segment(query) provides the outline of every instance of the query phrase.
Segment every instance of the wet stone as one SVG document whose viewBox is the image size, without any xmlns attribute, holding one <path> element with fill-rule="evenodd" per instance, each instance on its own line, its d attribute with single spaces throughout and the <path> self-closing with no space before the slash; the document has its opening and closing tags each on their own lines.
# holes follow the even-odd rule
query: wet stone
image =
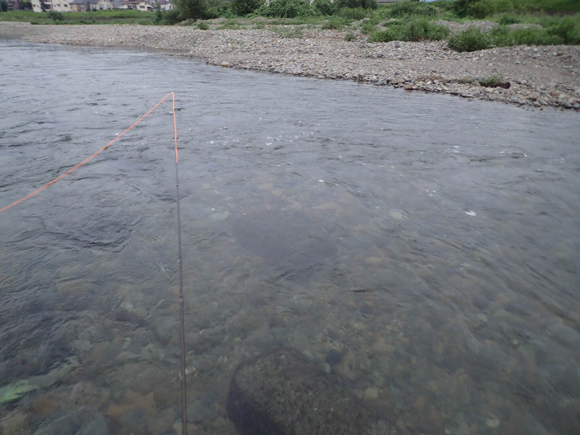
<svg viewBox="0 0 580 435">
<path fill-rule="evenodd" d="M 177 336 L 179 323 L 177 319 L 169 316 L 164 316 L 159 318 L 155 330 L 155 334 L 158 339 L 163 343 L 167 343 L 173 338 Z"/>
<path fill-rule="evenodd" d="M 331 366 L 334 366 L 340 363 L 345 353 L 335 349 L 331 349 L 328 353 L 325 359 L 326 363 L 327 363 Z"/>
<path fill-rule="evenodd" d="M 304 213 L 273 210 L 240 217 L 233 224 L 233 234 L 241 246 L 273 267 L 284 273 L 290 278 L 299 280 L 307 278 L 319 268 L 324 260 L 334 256 L 337 250 L 330 240 L 330 235 L 326 228 L 323 221 L 313 219 Z"/>
<path fill-rule="evenodd" d="M 52 435 L 56 434 L 63 435 L 76 435 L 89 420 L 90 422 L 90 412 L 80 409 L 63 415 L 57 415 L 50 421 L 44 424 L 34 432 L 34 435 Z"/>
<path fill-rule="evenodd" d="M 75 435 L 106 435 L 109 433 L 107 427 L 107 423 L 105 419 L 101 414 L 97 414 L 94 419 L 90 422 L 84 425 Z"/>
<path fill-rule="evenodd" d="M 227 402 L 227 413 L 241 435 L 333 434 L 334 435 L 384 433 L 390 433 L 390 424 L 381 420 L 380 416 L 369 406 L 365 404 L 344 388 L 338 378 L 326 374 L 322 369 L 295 350 L 285 349 L 257 359 L 251 360 L 238 366 L 231 381 Z M 374 397 L 376 392 L 372 391 L 368 394 Z M 381 432 L 376 432 L 377 428 L 381 428 Z"/>
<path fill-rule="evenodd" d="M 195 400 L 188 404 L 187 412 L 188 416 L 188 421 L 198 423 L 215 418 L 215 414 L 206 404 L 203 400 Z"/>
<path fill-rule="evenodd" d="M 25 413 L 18 411 L 6 416 L 1 420 L 0 425 L 1 430 L 0 433 L 3 433 L 3 435 L 16 435 L 22 433 L 27 433 L 27 421 L 28 419 Z"/>
<path fill-rule="evenodd" d="M 148 427 L 147 414 L 145 410 L 141 409 L 130 409 L 118 418 L 118 422 L 124 429 L 136 434 L 138 433 L 141 434 L 149 433 Z"/>
</svg>

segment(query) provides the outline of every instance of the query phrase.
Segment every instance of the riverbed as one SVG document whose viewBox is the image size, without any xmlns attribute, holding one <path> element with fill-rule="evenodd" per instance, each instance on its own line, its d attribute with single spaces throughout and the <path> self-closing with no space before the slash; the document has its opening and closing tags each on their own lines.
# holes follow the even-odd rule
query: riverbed
<svg viewBox="0 0 580 435">
<path fill-rule="evenodd" d="M 142 116 L 168 92 L 175 91 L 179 152 L 190 433 L 235 434 L 224 407 L 232 373 L 240 363 L 284 347 L 297 350 L 396 427 L 397 433 L 504 434 L 574 434 L 580 432 L 580 277 L 580 124 L 577 112 L 533 111 L 500 104 L 356 84 L 216 68 L 194 60 L 139 51 L 26 44 L 19 41 L 0 41 L 0 208 L 35 190 L 96 151 Z M 0 388 L 18 397 L 4 397 L 0 410 L 3 433 L 54 433 L 179 434 L 179 375 L 177 243 L 172 107 L 165 102 L 145 121 L 88 164 L 35 197 L 0 215 Z"/>
</svg>

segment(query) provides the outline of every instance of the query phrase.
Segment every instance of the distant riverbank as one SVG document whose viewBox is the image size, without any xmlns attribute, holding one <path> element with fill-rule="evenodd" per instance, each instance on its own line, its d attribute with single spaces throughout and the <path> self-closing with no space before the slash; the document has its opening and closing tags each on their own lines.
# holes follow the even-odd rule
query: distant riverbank
<svg viewBox="0 0 580 435">
<path fill-rule="evenodd" d="M 275 29 L 213 30 L 201 30 L 191 27 L 107 25 L 95 26 L 49 26 L 20 23 L 0 23 L 0 38 L 13 37 L 36 43 L 51 43 L 75 45 L 132 47 L 162 50 L 202 59 L 210 64 L 228 67 L 320 78 L 350 80 L 428 92 L 441 93 L 532 107 L 551 107 L 580 110 L 580 46 L 529 47 L 525 46 L 498 48 L 467 53 L 459 53 L 449 50 L 443 41 L 370 43 L 361 38 L 345 41 L 346 32 L 334 30 L 313 30 L 296 26 L 279 26 Z"/>
</svg>

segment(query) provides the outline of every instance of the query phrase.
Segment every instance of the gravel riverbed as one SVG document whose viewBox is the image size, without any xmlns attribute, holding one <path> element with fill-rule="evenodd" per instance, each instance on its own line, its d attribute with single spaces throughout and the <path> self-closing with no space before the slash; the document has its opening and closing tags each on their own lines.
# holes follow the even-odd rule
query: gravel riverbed
<svg viewBox="0 0 580 435">
<path fill-rule="evenodd" d="M 358 35 L 355 41 L 344 41 L 345 31 L 311 29 L 300 26 L 277 26 L 274 32 L 273 28 L 234 30 L 200 30 L 193 27 L 171 26 L 93 25 L 64 26 L 32 25 L 25 23 L 0 23 L 0 38 L 19 38 L 30 42 L 98 46 L 114 46 L 156 49 L 201 59 L 212 65 L 328 79 L 354 80 L 359 82 L 400 87 L 406 90 L 451 94 L 466 98 L 472 98 L 540 108 L 549 106 L 580 111 L 580 46 L 517 47 L 497 48 L 469 53 L 458 53 L 446 48 L 446 42 L 407 42 L 367 43 L 365 35 Z M 480 86 L 479 79 L 500 74 L 508 88 Z"/>
</svg>

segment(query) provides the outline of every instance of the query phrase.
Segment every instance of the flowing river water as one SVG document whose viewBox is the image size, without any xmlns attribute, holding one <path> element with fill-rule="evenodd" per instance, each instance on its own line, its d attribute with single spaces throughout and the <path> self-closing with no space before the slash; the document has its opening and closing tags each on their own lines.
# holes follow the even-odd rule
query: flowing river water
<svg viewBox="0 0 580 435">
<path fill-rule="evenodd" d="M 138 51 L 35 45 L 3 40 L 0 45 L 0 208 L 27 194 L 93 153 L 138 119 L 169 91 L 175 91 L 179 148 L 190 432 L 198 434 L 236 434 L 224 408 L 231 377 L 238 364 L 281 348 L 296 349 L 366 405 L 378 410 L 398 434 L 580 434 L 580 119 L 576 113 L 533 111 L 504 105 L 362 85 L 221 69 L 188 59 Z M 86 166 L 28 201 L 0 214 L 0 429 L 3 434 L 179 434 L 177 238 L 171 103 L 165 103 L 146 120 Z"/>
</svg>

